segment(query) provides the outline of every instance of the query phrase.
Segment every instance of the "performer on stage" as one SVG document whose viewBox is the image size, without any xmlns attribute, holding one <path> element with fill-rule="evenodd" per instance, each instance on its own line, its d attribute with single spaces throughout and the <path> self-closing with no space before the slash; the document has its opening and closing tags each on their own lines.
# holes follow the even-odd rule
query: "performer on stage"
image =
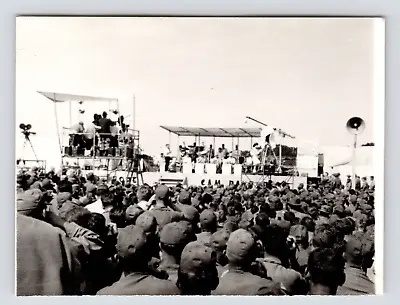
<svg viewBox="0 0 400 305">
<path fill-rule="evenodd" d="M 172 153 L 170 147 L 170 145 L 168 144 L 166 144 L 164 150 L 163 155 L 164 153 L 165 163 L 165 171 L 167 171 L 169 170 L 169 166 L 172 159 Z"/>
<path fill-rule="evenodd" d="M 262 148 L 258 143 L 256 143 L 253 145 L 253 149 L 251 150 L 251 154 L 253 166 L 253 172 L 254 174 L 257 172 L 258 168 L 259 167 L 261 163 L 260 158 L 261 160 L 261 154 L 263 149 Z"/>
</svg>

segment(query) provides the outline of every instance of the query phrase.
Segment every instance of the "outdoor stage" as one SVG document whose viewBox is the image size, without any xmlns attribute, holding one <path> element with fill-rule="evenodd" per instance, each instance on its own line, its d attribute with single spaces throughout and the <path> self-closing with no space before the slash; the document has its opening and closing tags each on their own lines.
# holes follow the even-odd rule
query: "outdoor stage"
<svg viewBox="0 0 400 305">
<path fill-rule="evenodd" d="M 188 185 L 194 185 L 198 186 L 202 185 L 206 185 L 210 183 L 214 185 L 217 180 L 221 184 L 226 185 L 245 182 L 254 182 L 256 183 L 271 180 L 274 182 L 281 182 L 285 181 L 290 184 L 295 188 L 302 182 L 305 186 L 307 183 L 307 178 L 305 177 L 280 176 L 268 175 L 264 176 L 260 175 L 252 175 L 216 174 L 201 174 L 191 173 L 187 174 L 179 173 L 171 173 L 167 172 L 161 173 L 158 172 L 154 173 L 143 173 L 143 177 L 145 182 L 150 181 L 160 181 L 166 184 L 170 181 L 179 180 L 184 181 L 186 178 Z"/>
<path fill-rule="evenodd" d="M 284 181 L 296 188 L 300 183 L 307 184 L 307 177 L 296 177 L 290 176 L 270 175 L 261 176 L 263 175 L 253 175 L 215 174 L 182 173 L 164 172 L 142 172 L 143 182 L 152 185 L 156 183 L 162 183 L 168 185 L 175 185 L 178 183 L 182 183 L 186 180 L 188 185 L 200 186 L 209 184 L 209 181 L 213 186 L 217 182 L 224 185 L 228 185 L 232 183 L 252 182 L 257 183 L 270 180 L 274 182 L 282 182 Z M 127 174 L 126 171 L 121 171 L 114 171 L 112 175 L 116 176 L 118 180 L 121 177 L 125 179 Z M 106 175 L 106 171 L 99 170 L 95 173 L 101 177 Z M 91 172 L 90 170 L 86 172 Z M 140 183 L 142 183 L 140 178 Z"/>
</svg>

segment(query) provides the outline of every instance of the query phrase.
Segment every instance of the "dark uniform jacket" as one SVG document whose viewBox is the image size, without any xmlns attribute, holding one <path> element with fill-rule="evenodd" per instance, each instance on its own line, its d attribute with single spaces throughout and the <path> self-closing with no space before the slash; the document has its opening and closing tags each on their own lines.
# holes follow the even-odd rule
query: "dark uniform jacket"
<svg viewBox="0 0 400 305">
<path fill-rule="evenodd" d="M 222 275 L 219 280 L 219 284 L 216 290 L 214 290 L 213 295 L 279 295 L 283 294 L 280 285 L 270 280 L 254 275 L 250 273 L 239 270 L 226 270 Z"/>
<path fill-rule="evenodd" d="M 111 286 L 101 289 L 96 295 L 179 295 L 180 291 L 172 281 L 167 280 L 159 279 L 151 275 L 143 273 L 133 273 L 126 276 L 122 276 L 120 280 Z"/>
</svg>

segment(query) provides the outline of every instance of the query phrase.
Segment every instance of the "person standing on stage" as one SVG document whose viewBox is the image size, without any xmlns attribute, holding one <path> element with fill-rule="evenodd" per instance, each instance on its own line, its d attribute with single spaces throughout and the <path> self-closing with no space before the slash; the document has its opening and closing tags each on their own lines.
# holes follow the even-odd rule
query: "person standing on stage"
<svg viewBox="0 0 400 305">
<path fill-rule="evenodd" d="M 107 117 L 107 113 L 104 111 L 102 114 L 102 118 L 99 119 L 100 131 L 100 138 L 105 139 L 110 138 L 110 134 L 111 132 L 110 128 L 115 124 Z"/>
<path fill-rule="evenodd" d="M 208 160 L 210 163 L 212 158 L 213 159 L 215 155 L 215 151 L 212 144 L 211 146 L 210 144 L 210 146 L 207 152 L 208 154 Z"/>
<path fill-rule="evenodd" d="M 256 173 L 257 171 L 257 169 L 261 163 L 260 160 L 260 155 L 262 151 L 262 150 L 261 146 L 257 143 L 256 142 L 253 146 L 253 148 L 251 151 L 252 160 L 253 166 L 253 173 Z"/>
<path fill-rule="evenodd" d="M 373 191 L 375 190 L 375 183 L 374 176 L 370 176 L 370 180 L 369 189 Z"/>
<path fill-rule="evenodd" d="M 232 156 L 235 160 L 235 163 L 237 164 L 241 163 L 239 161 L 239 159 L 241 155 L 241 153 L 237 144 L 235 147 L 235 149 L 236 150 L 232 151 Z"/>
<path fill-rule="evenodd" d="M 86 148 L 87 150 L 91 150 L 94 144 L 95 145 L 98 143 L 95 143 L 95 134 L 97 130 L 100 130 L 100 126 L 97 125 L 98 121 L 98 115 L 96 114 L 94 114 L 93 121 L 86 126 L 84 133 L 85 138 L 86 142 Z M 96 122 L 97 120 L 97 124 Z"/>
<path fill-rule="evenodd" d="M 228 150 L 226 149 L 225 144 L 222 144 L 222 159 L 225 159 L 226 158 L 228 154 Z"/>
<path fill-rule="evenodd" d="M 369 188 L 368 181 L 367 183 L 367 178 L 365 177 L 362 178 L 362 183 L 361 190 L 364 191 L 368 190 Z"/>
<path fill-rule="evenodd" d="M 346 188 L 348 190 L 350 190 L 352 188 L 352 184 L 351 175 L 347 175 Z"/>
<path fill-rule="evenodd" d="M 166 143 L 164 151 L 165 165 L 165 171 L 167 171 L 169 170 L 169 166 L 171 162 L 172 157 L 172 153 L 170 147 L 170 146 L 171 145 L 167 144 Z"/>
</svg>

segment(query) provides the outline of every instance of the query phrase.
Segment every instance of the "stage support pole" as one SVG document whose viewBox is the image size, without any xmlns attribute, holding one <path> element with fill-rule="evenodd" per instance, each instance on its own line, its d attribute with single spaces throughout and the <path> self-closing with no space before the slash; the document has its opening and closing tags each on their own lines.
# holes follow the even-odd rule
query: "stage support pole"
<svg viewBox="0 0 400 305">
<path fill-rule="evenodd" d="M 353 148 L 352 157 L 352 185 L 353 189 L 355 189 L 356 183 L 356 156 L 357 140 L 357 136 L 355 133 L 354 138 Z"/>
<path fill-rule="evenodd" d="M 56 105 L 56 97 L 54 93 L 53 105 L 54 103 L 54 110 L 56 123 L 56 127 L 58 138 L 60 152 L 61 160 L 61 169 L 63 165 L 63 158 L 62 153 L 63 155 L 62 149 L 62 145 L 60 136 L 59 127 L 58 117 Z"/>
<path fill-rule="evenodd" d="M 180 147 L 180 137 L 181 136 L 177 135 L 177 155 L 176 153 L 177 160 L 180 160 L 182 164 L 182 160 L 181 159 L 179 145 Z"/>
<path fill-rule="evenodd" d="M 133 115 L 132 120 L 133 122 L 132 127 L 134 131 L 134 135 L 135 134 L 135 130 L 136 118 L 136 102 L 135 95 L 133 95 Z"/>
<path fill-rule="evenodd" d="M 73 127 L 72 126 L 72 104 L 70 100 L 69 102 L 69 128 Z"/>
</svg>

